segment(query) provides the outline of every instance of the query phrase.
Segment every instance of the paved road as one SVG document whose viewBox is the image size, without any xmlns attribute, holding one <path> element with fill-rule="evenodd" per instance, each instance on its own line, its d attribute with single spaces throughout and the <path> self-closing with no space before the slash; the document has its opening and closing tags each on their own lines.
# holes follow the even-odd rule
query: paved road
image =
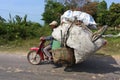
<svg viewBox="0 0 120 80">
<path fill-rule="evenodd" d="M 64 67 L 60 68 L 53 68 L 55 67 L 51 64 L 36 65 L 32 65 L 27 62 L 26 56 L 17 54 L 11 55 L 13 54 L 2 54 L 1 52 L 0 57 L 0 80 L 120 80 L 120 58 L 117 58 L 116 61 L 113 57 L 109 56 L 97 55 L 94 56 L 82 63 L 77 65 L 74 67 L 72 72 L 66 72 L 64 71 Z"/>
</svg>

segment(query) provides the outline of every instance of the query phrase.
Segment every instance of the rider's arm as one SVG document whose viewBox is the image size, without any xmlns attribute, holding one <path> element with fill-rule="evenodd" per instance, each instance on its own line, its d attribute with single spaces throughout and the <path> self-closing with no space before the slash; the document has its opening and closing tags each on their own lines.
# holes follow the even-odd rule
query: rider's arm
<svg viewBox="0 0 120 80">
<path fill-rule="evenodd" d="M 51 36 L 47 36 L 46 38 L 45 36 L 45 40 L 51 40 L 55 39 Z"/>
</svg>

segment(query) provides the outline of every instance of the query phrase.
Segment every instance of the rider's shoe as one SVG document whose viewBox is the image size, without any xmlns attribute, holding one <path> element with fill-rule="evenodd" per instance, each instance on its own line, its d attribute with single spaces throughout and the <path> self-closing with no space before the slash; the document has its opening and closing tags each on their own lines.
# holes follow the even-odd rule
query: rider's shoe
<svg viewBox="0 0 120 80">
<path fill-rule="evenodd" d="M 62 64 L 52 63 L 54 64 L 54 68 L 59 68 L 63 66 Z"/>
<path fill-rule="evenodd" d="M 65 67 L 64 71 L 68 72 L 72 72 L 73 70 L 72 66 L 67 66 L 69 67 Z"/>
<path fill-rule="evenodd" d="M 53 60 L 50 56 L 48 60 L 49 63 L 53 63 Z"/>
<path fill-rule="evenodd" d="M 54 64 L 54 62 L 53 61 L 49 61 L 49 64 Z"/>
</svg>

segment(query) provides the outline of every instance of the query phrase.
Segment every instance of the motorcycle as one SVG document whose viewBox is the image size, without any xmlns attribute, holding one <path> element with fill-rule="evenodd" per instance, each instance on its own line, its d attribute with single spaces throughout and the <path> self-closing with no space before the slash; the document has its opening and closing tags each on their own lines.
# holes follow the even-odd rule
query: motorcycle
<svg viewBox="0 0 120 80">
<path fill-rule="evenodd" d="M 39 46 L 40 47 L 34 47 L 30 48 L 30 50 L 27 55 L 27 58 L 28 62 L 34 65 L 37 65 L 41 63 L 49 62 L 48 58 L 45 54 L 43 50 L 43 48 L 46 46 L 44 45 L 46 41 L 45 40 L 41 40 Z M 100 38 L 101 38 L 104 33 L 107 29 L 107 26 L 104 26 L 104 27 L 100 29 L 97 33 L 93 34 L 93 38 L 92 41 L 94 42 Z M 107 43 L 105 42 L 103 45 L 104 45 Z M 53 58 L 54 58 L 53 56 L 52 60 Z M 59 64 L 58 62 L 57 64 Z M 51 54 L 52 56 L 52 53 Z M 54 61 L 55 60 L 53 60 L 53 61 Z"/>
<path fill-rule="evenodd" d="M 46 41 L 45 40 L 41 40 L 39 46 L 40 47 L 34 47 L 30 48 L 30 50 L 27 55 L 27 58 L 28 62 L 34 65 L 37 65 L 42 63 L 49 62 L 48 58 L 45 54 L 43 50 L 43 48 L 46 46 L 44 45 Z"/>
</svg>

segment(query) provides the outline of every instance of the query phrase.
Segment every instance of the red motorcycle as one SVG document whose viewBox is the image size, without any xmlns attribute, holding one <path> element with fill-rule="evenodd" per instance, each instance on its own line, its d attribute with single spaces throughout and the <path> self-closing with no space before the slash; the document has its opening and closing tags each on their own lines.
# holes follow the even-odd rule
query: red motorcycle
<svg viewBox="0 0 120 80">
<path fill-rule="evenodd" d="M 37 65 L 41 63 L 48 62 L 49 62 L 48 58 L 43 51 L 44 46 L 45 48 L 44 42 L 45 44 L 45 40 L 41 40 L 39 46 L 40 47 L 34 47 L 30 48 L 30 50 L 27 55 L 27 58 L 28 62 L 34 65 Z"/>
</svg>

